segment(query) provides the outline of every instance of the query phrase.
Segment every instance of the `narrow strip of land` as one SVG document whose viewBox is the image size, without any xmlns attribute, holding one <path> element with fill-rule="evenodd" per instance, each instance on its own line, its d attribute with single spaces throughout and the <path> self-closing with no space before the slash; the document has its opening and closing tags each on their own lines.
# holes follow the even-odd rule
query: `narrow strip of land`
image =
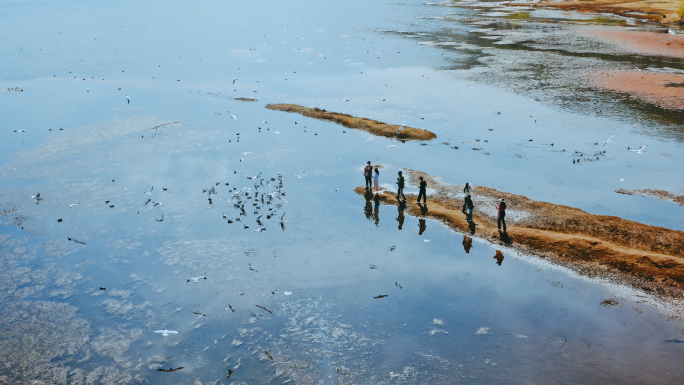
<svg viewBox="0 0 684 385">
<path fill-rule="evenodd" d="M 661 200 L 674 203 L 684 207 L 684 195 L 676 195 L 666 191 L 653 189 L 645 189 L 633 190 L 619 189 L 614 191 L 621 194 L 632 195 L 637 195 L 645 197 L 652 197 Z"/>
<path fill-rule="evenodd" d="M 414 140 L 425 141 L 434 139 L 438 136 L 429 131 L 405 126 L 400 129 L 401 126 L 397 125 L 388 124 L 366 118 L 360 118 L 345 114 L 333 112 L 329 112 L 323 109 L 306 107 L 294 104 L 267 104 L 266 108 L 274 110 L 297 113 L 307 117 L 323 120 L 331 121 L 351 129 L 361 130 L 375 135 L 402 140 Z"/>
<path fill-rule="evenodd" d="M 475 208 L 472 222 L 467 222 L 462 211 L 463 197 L 462 186 L 442 183 L 431 176 L 421 172 L 406 170 L 408 184 L 417 185 L 417 177 L 422 175 L 430 187 L 437 191 L 429 197 L 427 207 L 416 205 L 414 195 L 408 197 L 405 209 L 409 215 L 428 217 L 439 220 L 455 230 L 474 234 L 493 243 L 502 244 L 546 258 L 586 275 L 613 278 L 643 290 L 671 297 L 681 296 L 684 289 L 684 232 L 639 223 L 612 216 L 590 214 L 576 208 L 531 200 L 523 196 L 501 192 L 487 187 L 478 186 L 473 193 Z M 505 198 L 507 205 L 508 232 L 503 233 L 497 230 L 496 205 L 499 198 Z M 378 195 L 382 204 L 400 205 L 400 203 L 390 191 Z M 373 195 L 362 186 L 354 190 L 368 199 L 373 199 Z"/>
</svg>

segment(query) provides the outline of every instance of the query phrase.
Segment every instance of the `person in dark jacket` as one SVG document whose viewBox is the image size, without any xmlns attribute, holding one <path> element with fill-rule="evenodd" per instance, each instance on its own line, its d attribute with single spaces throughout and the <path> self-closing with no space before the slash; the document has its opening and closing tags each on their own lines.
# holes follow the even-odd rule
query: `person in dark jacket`
<svg viewBox="0 0 684 385">
<path fill-rule="evenodd" d="M 422 175 L 418 178 L 420 179 L 419 192 L 417 202 L 420 203 L 421 196 L 423 199 L 423 204 L 426 204 L 426 191 L 427 183 L 424 181 Z"/>
<path fill-rule="evenodd" d="M 468 194 L 465 199 L 465 204 L 467 208 L 467 210 L 466 217 L 467 221 L 471 222 L 473 221 L 472 212 L 473 214 L 474 205 L 472 200 L 470 196 Z"/>
<path fill-rule="evenodd" d="M 501 230 L 501 226 L 503 222 L 503 231 L 506 232 L 505 213 L 506 215 L 505 209 L 506 211 L 506 203 L 503 197 L 500 201 L 499 205 L 497 206 L 498 212 L 498 230 Z"/>
<path fill-rule="evenodd" d="M 396 198 L 399 200 L 399 196 L 403 197 L 403 200 L 406 201 L 403 191 L 405 183 L 405 180 L 402 174 L 402 171 L 399 171 L 397 180 L 398 190 Z"/>
<path fill-rule="evenodd" d="M 366 183 L 366 188 L 369 189 L 372 187 L 372 181 L 373 177 L 372 172 L 373 172 L 373 168 L 370 161 L 368 161 L 366 166 L 364 168 L 364 175 Z"/>
<path fill-rule="evenodd" d="M 466 183 L 463 191 L 465 196 L 471 196 L 471 191 L 472 189 L 468 182 Z M 462 210 L 462 211 L 465 215 L 467 208 L 465 202 L 464 202 Z"/>
</svg>

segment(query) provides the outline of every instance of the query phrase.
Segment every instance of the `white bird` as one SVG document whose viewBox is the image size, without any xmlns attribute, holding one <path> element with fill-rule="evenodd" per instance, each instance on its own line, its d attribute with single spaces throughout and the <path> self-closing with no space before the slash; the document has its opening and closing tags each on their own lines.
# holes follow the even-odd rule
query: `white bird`
<svg viewBox="0 0 684 385">
<path fill-rule="evenodd" d="M 263 123 L 266 124 L 270 124 L 268 121 L 264 120 Z"/>
<path fill-rule="evenodd" d="M 131 99 L 128 95 L 127 97 L 126 95 L 127 103 L 130 104 Z"/>
<path fill-rule="evenodd" d="M 168 336 L 170 334 L 178 334 L 178 332 L 176 331 L 168 330 L 167 329 L 163 330 L 153 331 L 156 333 L 160 333 L 164 336 Z"/>
<path fill-rule="evenodd" d="M 259 229 L 255 230 L 252 231 L 255 232 L 261 232 L 267 229 L 264 227 L 260 227 Z"/>
<path fill-rule="evenodd" d="M 636 150 L 632 149 L 631 151 L 637 152 L 638 153 L 642 153 L 642 151 L 648 146 L 644 146 L 640 147 L 640 148 Z"/>
<path fill-rule="evenodd" d="M 233 86 L 235 83 L 238 79 L 237 77 L 233 79 Z"/>
<path fill-rule="evenodd" d="M 637 124 L 634 124 L 631 128 L 637 127 L 636 126 L 640 123 L 635 123 Z"/>
<path fill-rule="evenodd" d="M 424 239 L 424 242 L 427 242 L 425 243 L 430 242 L 430 240 Z"/>
<path fill-rule="evenodd" d="M 601 146 L 604 146 L 609 143 L 613 141 L 611 139 L 615 137 L 617 135 L 613 135 L 604 142 L 603 143 Z"/>
<path fill-rule="evenodd" d="M 68 204 L 69 207 L 72 208 L 80 204 Z"/>
<path fill-rule="evenodd" d="M 276 134 L 280 134 L 282 132 L 277 131 L 273 132 Z"/>
<path fill-rule="evenodd" d="M 238 120 L 236 116 L 231 113 L 230 112 L 229 110 L 228 113 L 229 113 L 231 118 L 235 120 Z"/>
<path fill-rule="evenodd" d="M 302 177 L 305 172 L 304 170 L 301 174 L 297 175 L 294 176 L 299 177 L 297 178 L 301 179 L 301 175 Z"/>
<path fill-rule="evenodd" d="M 201 279 L 206 279 L 206 277 L 202 276 L 198 276 L 200 277 L 192 277 L 186 282 L 190 282 L 188 281 L 193 280 L 196 284 Z"/>
<path fill-rule="evenodd" d="M 241 153 L 239 154 L 244 156 L 252 153 L 254 153 L 250 151 L 248 152 Z"/>
<path fill-rule="evenodd" d="M 405 125 L 406 124 L 402 124 L 397 131 L 396 134 L 399 134 L 400 131 L 402 131 Z"/>
<path fill-rule="evenodd" d="M 87 87 L 87 93 L 91 92 L 90 91 L 89 87 L 88 89 Z"/>
<path fill-rule="evenodd" d="M 393 145 L 389 145 L 389 146 L 386 147 L 388 148 L 394 148 L 397 146 Z"/>
<path fill-rule="evenodd" d="M 290 295 L 293 293 L 291 292 L 289 292 L 285 291 L 284 293 L 283 291 L 284 295 L 287 295 L 285 296 Z"/>
<path fill-rule="evenodd" d="M 643 71 L 637 67 L 635 67 L 639 72 Z"/>
<path fill-rule="evenodd" d="M 373 140 L 373 137 L 370 138 L 365 141 L 365 143 Z"/>
</svg>

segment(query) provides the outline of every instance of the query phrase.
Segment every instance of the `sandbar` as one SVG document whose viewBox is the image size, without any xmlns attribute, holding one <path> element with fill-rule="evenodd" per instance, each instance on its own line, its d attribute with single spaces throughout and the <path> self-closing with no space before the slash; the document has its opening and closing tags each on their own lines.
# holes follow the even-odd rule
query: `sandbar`
<svg viewBox="0 0 684 385">
<path fill-rule="evenodd" d="M 650 20 L 665 24 L 674 24 L 679 22 L 679 16 L 675 13 L 681 2 L 680 0 L 595 0 L 587 1 L 583 0 L 555 1 L 542 0 L 533 2 L 523 2 L 503 3 L 507 6 L 528 7 L 544 7 L 555 8 L 567 11 L 587 12 L 598 13 L 609 13 L 622 16 Z"/>
<path fill-rule="evenodd" d="M 361 130 L 375 135 L 402 140 L 412 140 L 425 141 L 435 139 L 437 135 L 429 131 L 405 126 L 401 131 L 397 132 L 401 126 L 380 122 L 366 118 L 360 118 L 345 114 L 333 112 L 329 112 L 323 109 L 306 107 L 294 104 L 267 104 L 266 108 L 274 110 L 296 113 L 309 117 L 321 120 L 331 121 L 351 129 Z"/>
<path fill-rule="evenodd" d="M 684 288 L 684 232 L 644 224 L 612 216 L 590 214 L 576 208 L 539 201 L 481 186 L 476 187 L 473 194 L 475 208 L 472 223 L 467 222 L 462 212 L 463 196 L 462 185 L 446 184 L 427 174 L 412 170 L 405 170 L 405 176 L 408 184 L 416 186 L 418 176 L 423 176 L 434 193 L 428 197 L 427 207 L 421 207 L 415 203 L 416 196 L 407 194 L 406 213 L 418 217 L 429 217 L 440 221 L 454 230 L 480 237 L 495 244 L 502 244 L 552 261 L 587 276 L 607 278 L 665 298 L 681 298 Z M 503 233 L 497 230 L 496 206 L 499 198 L 506 198 L 508 231 Z M 381 204 L 395 205 L 399 203 L 391 191 L 379 194 Z M 374 198 L 362 186 L 354 190 L 368 199 Z"/>
<path fill-rule="evenodd" d="M 636 195 L 646 197 L 652 197 L 661 200 L 674 203 L 684 207 L 684 195 L 677 195 L 663 190 L 649 189 L 629 190 L 623 189 L 619 189 L 614 191 L 621 194 L 632 195 Z"/>
</svg>

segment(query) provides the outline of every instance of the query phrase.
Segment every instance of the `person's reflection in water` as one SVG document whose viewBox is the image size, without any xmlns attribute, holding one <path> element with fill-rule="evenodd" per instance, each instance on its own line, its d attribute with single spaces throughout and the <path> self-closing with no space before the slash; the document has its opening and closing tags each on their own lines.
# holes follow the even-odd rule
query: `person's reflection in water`
<svg viewBox="0 0 684 385">
<path fill-rule="evenodd" d="M 364 209 L 366 217 L 366 219 L 370 220 L 373 215 L 373 208 L 372 204 L 373 194 L 370 190 L 366 190 L 366 192 L 364 196 L 366 200 L 366 204 Z"/>
<path fill-rule="evenodd" d="M 500 250 L 496 250 L 496 255 L 492 258 L 496 259 L 496 263 L 500 266 L 501 266 L 504 259 L 504 255 L 503 254 Z"/>
<path fill-rule="evenodd" d="M 398 208 L 398 217 L 395 219 L 399 222 L 398 229 L 398 230 L 402 230 L 405 218 L 404 215 L 404 211 L 406 207 L 406 205 L 405 201 L 399 201 Z"/>
<path fill-rule="evenodd" d="M 379 213 L 380 199 L 379 194 L 376 193 L 374 199 L 374 213 L 375 225 L 378 226 L 379 226 Z"/>
<path fill-rule="evenodd" d="M 425 232 L 426 228 L 426 223 L 425 219 L 421 219 L 423 218 L 419 219 L 419 235 L 421 235 Z"/>
<path fill-rule="evenodd" d="M 469 229 L 470 229 L 471 233 L 472 234 L 474 235 L 476 231 L 476 224 L 472 221 L 470 221 L 468 225 Z"/>
<path fill-rule="evenodd" d="M 428 213 L 428 209 L 426 204 L 422 204 L 422 206 L 419 202 L 418 205 L 419 206 L 421 211 L 421 215 L 426 215 Z"/>
<path fill-rule="evenodd" d="M 463 242 L 462 242 L 465 252 L 468 253 L 473 246 L 472 245 L 472 238 L 465 235 L 463 235 Z"/>
</svg>

